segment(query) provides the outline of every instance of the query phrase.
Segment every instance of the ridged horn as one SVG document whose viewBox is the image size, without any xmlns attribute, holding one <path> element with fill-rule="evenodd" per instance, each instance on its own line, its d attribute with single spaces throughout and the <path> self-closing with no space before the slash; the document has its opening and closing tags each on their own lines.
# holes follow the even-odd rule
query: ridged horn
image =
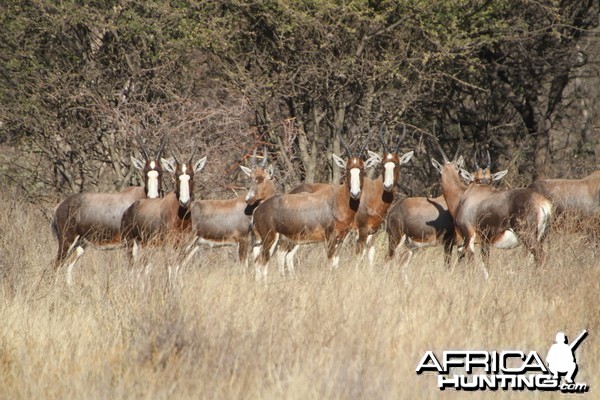
<svg viewBox="0 0 600 400">
<path fill-rule="evenodd" d="M 268 148 L 264 147 L 263 152 L 263 158 L 261 162 L 259 163 L 259 167 L 263 169 L 264 169 L 267 163 L 267 159 L 268 155 L 267 149 Z"/>
</svg>

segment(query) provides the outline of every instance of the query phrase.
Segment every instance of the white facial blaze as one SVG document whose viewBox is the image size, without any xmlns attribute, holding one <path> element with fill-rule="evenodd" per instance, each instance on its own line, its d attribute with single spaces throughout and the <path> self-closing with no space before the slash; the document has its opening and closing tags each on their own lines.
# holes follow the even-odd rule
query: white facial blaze
<svg viewBox="0 0 600 400">
<path fill-rule="evenodd" d="M 393 186 L 394 180 L 394 175 L 395 163 L 393 162 L 386 162 L 384 165 L 384 180 L 383 184 L 385 188 L 390 188 Z"/>
<path fill-rule="evenodd" d="M 182 175 L 179 176 L 179 183 L 180 187 L 179 194 L 179 203 L 185 205 L 190 201 L 190 175 L 186 174 L 187 169 L 184 164 L 182 167 Z"/>
<path fill-rule="evenodd" d="M 152 170 L 147 173 L 147 197 L 153 199 L 153 198 L 157 198 L 159 197 L 158 188 L 158 178 L 159 174 L 156 170 Z"/>
<path fill-rule="evenodd" d="M 254 190 L 250 190 L 247 194 L 246 198 L 244 199 L 247 201 L 253 198 L 255 194 Z"/>
<path fill-rule="evenodd" d="M 355 198 L 359 196 L 361 191 L 360 182 L 360 169 L 358 168 L 352 168 L 350 171 L 350 191 L 351 195 Z"/>
</svg>

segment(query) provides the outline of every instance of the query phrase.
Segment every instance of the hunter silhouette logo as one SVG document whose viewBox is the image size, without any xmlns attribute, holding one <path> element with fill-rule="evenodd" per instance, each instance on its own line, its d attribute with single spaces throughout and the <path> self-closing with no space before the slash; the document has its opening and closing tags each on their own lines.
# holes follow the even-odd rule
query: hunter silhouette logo
<svg viewBox="0 0 600 400">
<path fill-rule="evenodd" d="M 558 379 L 561 374 L 566 374 L 566 382 L 570 384 L 574 383 L 573 379 L 577 372 L 578 368 L 577 366 L 574 352 L 577 347 L 587 336 L 588 332 L 585 330 L 569 345 L 567 341 L 567 338 L 563 332 L 556 333 L 556 343 L 552 345 L 548 353 L 546 360 L 549 370 L 553 373 L 553 378 Z"/>
<path fill-rule="evenodd" d="M 585 383 L 576 383 L 574 380 L 578 367 L 575 356 L 575 351 L 589 333 L 585 329 L 576 339 L 569 344 L 567 338 L 563 332 L 558 332 L 555 337 L 555 342 L 549 349 L 545 364 L 537 352 L 531 351 L 527 353 L 518 350 L 494 351 L 470 350 L 459 350 L 443 351 L 441 357 L 437 357 L 433 351 L 426 351 L 415 370 L 418 375 L 424 372 L 437 372 L 437 383 L 440 390 L 450 389 L 474 391 L 479 390 L 535 390 L 554 391 L 559 390 L 565 393 L 583 393 L 589 391 L 589 386 Z M 565 382 L 561 383 L 561 376 L 565 376 Z"/>
</svg>

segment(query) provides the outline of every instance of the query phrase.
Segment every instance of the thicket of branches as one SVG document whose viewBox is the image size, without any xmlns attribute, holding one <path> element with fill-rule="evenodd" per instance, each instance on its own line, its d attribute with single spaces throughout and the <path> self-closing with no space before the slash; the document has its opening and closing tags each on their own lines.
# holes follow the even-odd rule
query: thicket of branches
<svg viewBox="0 0 600 400">
<path fill-rule="evenodd" d="M 404 191 L 411 195 L 427 192 L 439 179 L 429 166 L 431 134 L 452 151 L 462 137 L 462 151 L 469 157 L 476 146 L 490 151 L 496 168 L 510 167 L 512 182 L 524 184 L 540 176 L 576 176 L 595 170 L 600 153 L 598 91 L 600 44 L 598 37 L 598 1 L 505 1 L 467 0 L 441 2 L 419 1 L 280 1 L 152 1 L 64 2 L 10 0 L 0 7 L 0 130 L 3 184 L 19 187 L 29 200 L 55 199 L 69 192 L 88 190 L 113 190 L 136 182 L 128 157 L 138 152 L 135 137 L 138 132 L 152 148 L 165 136 L 169 139 L 168 151 L 188 155 L 196 144 L 210 157 L 199 187 L 203 197 L 224 197 L 224 190 L 245 184 L 236 167 L 257 147 L 268 146 L 284 189 L 300 181 L 337 181 L 339 172 L 332 168 L 330 152 L 340 153 L 339 136 L 352 145 L 371 132 L 371 150 L 382 148 L 376 132 L 385 121 L 387 143 L 395 142 L 404 128 L 409 132 L 400 149 L 417 151 L 411 168 L 405 168 Z"/>
</svg>

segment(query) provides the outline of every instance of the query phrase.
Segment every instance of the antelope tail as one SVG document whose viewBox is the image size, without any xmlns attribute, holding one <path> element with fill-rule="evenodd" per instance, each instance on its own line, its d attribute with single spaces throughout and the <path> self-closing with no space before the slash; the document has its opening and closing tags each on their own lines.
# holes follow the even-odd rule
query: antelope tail
<svg viewBox="0 0 600 400">
<path fill-rule="evenodd" d="M 537 241 L 541 241 L 547 232 L 550 225 L 550 221 L 552 213 L 552 206 L 549 200 L 546 199 L 540 204 L 538 212 L 537 231 Z"/>
</svg>

